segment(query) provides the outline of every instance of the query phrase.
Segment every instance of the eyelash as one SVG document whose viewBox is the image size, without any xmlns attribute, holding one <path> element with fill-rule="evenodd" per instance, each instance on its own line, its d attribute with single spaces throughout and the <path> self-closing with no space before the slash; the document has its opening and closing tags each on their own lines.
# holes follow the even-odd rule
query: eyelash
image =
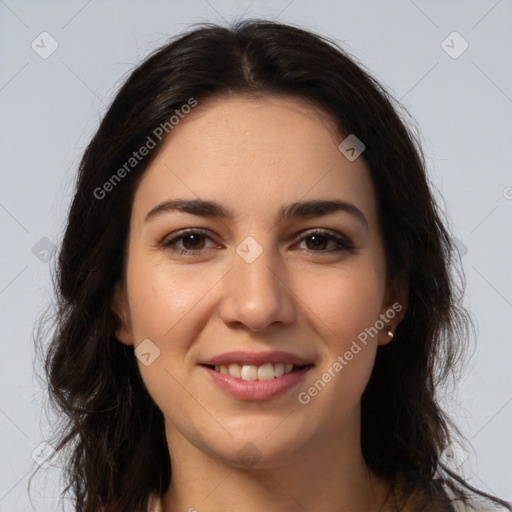
<svg viewBox="0 0 512 512">
<path fill-rule="evenodd" d="M 311 250 L 311 252 L 318 253 L 336 253 L 345 251 L 350 253 L 354 253 L 356 249 L 352 243 L 348 238 L 342 238 L 335 235 L 329 231 L 317 228 L 309 231 L 300 238 L 300 242 L 313 236 L 321 236 L 326 238 L 330 241 L 334 242 L 339 246 L 336 249 L 315 251 L 316 250 Z M 196 228 L 192 228 L 180 232 L 175 237 L 170 240 L 161 242 L 163 247 L 173 253 L 180 255 L 193 256 L 201 256 L 206 249 L 194 250 L 182 249 L 174 247 L 175 243 L 181 239 L 191 235 L 200 235 L 212 239 L 207 232 L 201 229 Z"/>
</svg>

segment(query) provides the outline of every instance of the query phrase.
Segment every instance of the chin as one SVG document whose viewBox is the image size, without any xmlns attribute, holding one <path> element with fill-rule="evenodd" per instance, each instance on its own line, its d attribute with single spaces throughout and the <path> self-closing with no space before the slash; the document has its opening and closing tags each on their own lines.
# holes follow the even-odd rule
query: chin
<svg viewBox="0 0 512 512">
<path fill-rule="evenodd" d="M 308 444 L 304 434 L 304 429 L 299 429 L 295 432 L 290 431 L 290 424 L 284 425 L 286 421 L 279 425 L 279 421 L 271 421 L 261 424 L 258 428 L 254 428 L 254 422 L 248 420 L 245 425 L 239 423 L 240 427 L 229 441 L 219 446 L 217 437 L 209 447 L 210 452 L 228 464 L 243 469 L 266 469 L 294 462 L 299 455 L 304 453 L 303 447 Z"/>
</svg>

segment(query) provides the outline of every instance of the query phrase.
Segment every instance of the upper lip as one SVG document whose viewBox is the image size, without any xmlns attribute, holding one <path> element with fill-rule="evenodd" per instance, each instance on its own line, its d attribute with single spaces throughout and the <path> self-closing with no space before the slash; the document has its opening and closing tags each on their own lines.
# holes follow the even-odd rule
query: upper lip
<svg viewBox="0 0 512 512">
<path fill-rule="evenodd" d="M 204 365 L 211 365 L 215 366 L 232 364 L 236 363 L 240 364 L 260 366 L 266 363 L 270 363 L 274 364 L 281 363 L 291 363 L 297 366 L 303 366 L 313 364 L 311 360 L 299 356 L 285 351 L 252 352 L 240 351 L 233 351 L 216 356 L 200 363 Z"/>
</svg>

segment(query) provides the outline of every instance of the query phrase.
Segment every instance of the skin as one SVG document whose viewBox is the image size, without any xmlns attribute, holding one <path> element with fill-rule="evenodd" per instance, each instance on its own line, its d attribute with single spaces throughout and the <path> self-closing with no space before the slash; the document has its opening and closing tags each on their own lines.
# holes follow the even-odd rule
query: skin
<svg viewBox="0 0 512 512">
<path fill-rule="evenodd" d="M 122 343 L 136 347 L 148 338 L 161 352 L 148 367 L 138 361 L 144 384 L 164 415 L 173 474 L 171 484 L 162 501 L 163 510 L 208 511 L 242 510 L 249 512 L 272 509 L 286 512 L 295 510 L 378 512 L 389 490 L 389 483 L 368 471 L 360 450 L 360 398 L 371 374 L 377 347 L 390 341 L 386 328 L 394 330 L 405 312 L 405 288 L 386 284 L 386 266 L 373 186 L 364 157 L 349 161 L 338 149 L 341 138 L 328 115 L 297 98 L 267 96 L 246 98 L 237 95 L 202 103 L 174 128 L 146 171 L 136 191 L 132 209 L 125 277 L 116 290 L 114 308 L 120 319 L 117 337 Z M 232 350 L 260 351 L 285 350 L 313 360 L 315 366 L 294 389 L 269 401 L 250 402 L 234 399 L 215 385 L 199 362 Z M 404 306 L 321 391 L 304 406 L 296 400 L 299 392 L 306 391 L 348 349 L 359 334 L 376 322 L 396 301 Z M 278 220 L 278 211 L 293 202 L 316 199 L 345 200 L 362 210 L 369 227 L 345 211 L 315 217 Z M 170 210 L 145 220 L 147 213 L 162 202 L 178 198 L 216 201 L 233 213 L 233 218 L 211 218 Z M 306 231 L 319 227 L 350 239 L 356 250 L 333 252 L 337 244 L 322 237 L 316 246 Z M 180 238 L 173 247 L 196 251 L 200 256 L 179 255 L 163 245 L 185 228 L 202 228 L 208 231 L 208 237 Z M 264 251 L 249 264 L 235 250 L 248 235 L 254 238 Z M 259 458 L 252 466 L 239 459 L 238 452 L 251 442 Z"/>
</svg>

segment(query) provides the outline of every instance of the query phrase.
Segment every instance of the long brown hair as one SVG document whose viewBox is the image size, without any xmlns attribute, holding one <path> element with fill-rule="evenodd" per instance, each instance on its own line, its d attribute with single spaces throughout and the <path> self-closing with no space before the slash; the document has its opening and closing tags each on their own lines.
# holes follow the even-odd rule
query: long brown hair
<svg viewBox="0 0 512 512">
<path fill-rule="evenodd" d="M 114 286 L 122 277 L 131 207 L 137 184 L 151 160 L 150 156 L 127 169 L 125 164 L 153 133 L 154 155 L 161 145 L 154 132 L 193 97 L 198 103 L 230 93 L 281 94 L 305 99 L 325 111 L 336 123 L 341 134 L 355 134 L 366 146 L 363 156 L 369 165 L 376 195 L 390 281 L 403 276 L 409 285 L 408 309 L 390 345 L 379 347 L 372 375 L 362 397 L 362 452 L 369 467 L 377 474 L 390 477 L 403 469 L 413 473 L 418 480 L 431 481 L 436 475 L 462 497 L 475 490 L 440 461 L 440 456 L 451 441 L 451 424 L 437 402 L 437 389 L 450 375 L 470 336 L 471 317 L 462 306 L 463 278 L 457 268 L 457 252 L 427 176 L 419 139 L 405 120 L 405 111 L 350 54 L 332 41 L 293 26 L 260 20 L 245 20 L 227 28 L 207 23 L 174 39 L 150 55 L 126 80 L 106 113 L 80 162 L 78 178 L 56 269 L 57 316 L 44 365 L 52 403 L 65 417 L 64 427 L 57 432 L 56 450 L 69 449 L 66 492 L 72 491 L 78 511 L 144 511 L 150 494 L 164 494 L 172 474 L 162 414 L 148 393 L 139 374 L 133 349 L 115 340 L 117 320 L 111 308 Z M 111 179 L 125 165 L 121 180 Z"/>
</svg>

